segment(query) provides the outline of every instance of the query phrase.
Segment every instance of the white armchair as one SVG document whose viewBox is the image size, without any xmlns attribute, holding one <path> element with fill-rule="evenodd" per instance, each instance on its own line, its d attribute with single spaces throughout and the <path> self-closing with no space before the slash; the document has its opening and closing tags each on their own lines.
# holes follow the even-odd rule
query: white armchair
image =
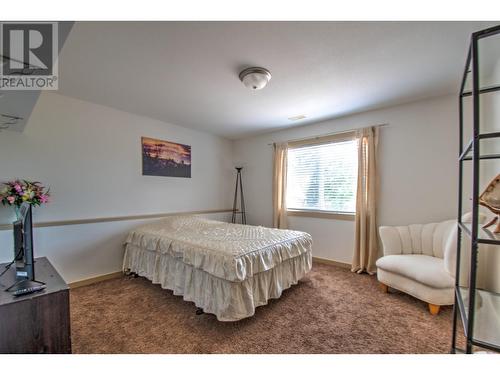
<svg viewBox="0 0 500 375">
<path fill-rule="evenodd" d="M 393 227 L 385 226 L 380 227 L 379 231 L 383 246 L 384 256 L 377 260 L 377 277 L 384 292 L 388 292 L 388 287 L 402 291 L 428 303 L 430 313 L 434 315 L 439 313 L 440 305 L 452 305 L 454 301 L 454 279 L 456 259 L 456 247 L 457 227 L 455 219 L 439 223 L 419 224 Z M 467 214 L 462 218 L 463 222 L 470 221 L 471 214 Z"/>
</svg>

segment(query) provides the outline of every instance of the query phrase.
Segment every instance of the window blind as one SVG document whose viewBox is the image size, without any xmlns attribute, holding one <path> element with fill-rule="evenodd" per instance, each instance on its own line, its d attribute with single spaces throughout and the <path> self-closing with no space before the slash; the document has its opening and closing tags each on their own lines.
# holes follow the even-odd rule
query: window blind
<svg viewBox="0 0 500 375">
<path fill-rule="evenodd" d="M 287 190 L 287 209 L 316 210 L 349 213 L 355 213 L 358 159 L 358 140 L 345 140 L 325 144 L 309 145 L 297 148 L 288 149 Z"/>
</svg>

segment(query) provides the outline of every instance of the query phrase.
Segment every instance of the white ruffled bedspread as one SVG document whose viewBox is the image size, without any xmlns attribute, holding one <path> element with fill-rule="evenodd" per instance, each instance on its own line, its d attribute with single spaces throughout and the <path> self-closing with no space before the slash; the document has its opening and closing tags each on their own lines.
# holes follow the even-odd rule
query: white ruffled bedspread
<svg viewBox="0 0 500 375">
<path fill-rule="evenodd" d="M 192 216 L 172 216 L 140 227 L 130 232 L 126 241 L 126 245 L 167 255 L 195 268 L 222 279 L 234 282 L 241 282 L 259 273 L 270 270 L 288 260 L 311 252 L 312 244 L 312 237 L 305 232 L 267 228 L 265 227 L 225 223 Z"/>
<path fill-rule="evenodd" d="M 219 321 L 235 321 L 253 316 L 257 307 L 267 304 L 270 299 L 276 299 L 281 297 L 283 291 L 298 283 L 312 268 L 312 253 L 308 252 L 296 257 L 284 261 L 268 271 L 259 273 L 240 282 L 232 282 L 219 278 L 185 263 L 179 258 L 157 252 L 142 249 L 132 244 L 128 244 L 126 250 L 123 264 L 124 268 L 150 280 L 155 284 L 160 284 L 162 288 L 172 290 L 174 295 L 181 295 L 185 301 L 190 301 L 207 313 L 214 314 Z"/>
</svg>

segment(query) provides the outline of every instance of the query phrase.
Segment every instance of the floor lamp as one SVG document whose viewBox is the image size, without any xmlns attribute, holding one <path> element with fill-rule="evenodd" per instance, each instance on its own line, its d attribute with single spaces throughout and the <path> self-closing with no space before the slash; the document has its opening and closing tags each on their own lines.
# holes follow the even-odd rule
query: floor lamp
<svg viewBox="0 0 500 375">
<path fill-rule="evenodd" d="M 241 171 L 244 167 L 234 167 L 237 171 L 236 185 L 235 190 L 232 213 L 232 218 L 231 222 L 236 224 L 236 215 L 241 213 L 241 224 L 246 224 L 246 216 L 244 199 L 243 192 L 242 182 Z M 238 189 L 240 192 L 240 210 L 237 209 L 237 205 Z"/>
</svg>

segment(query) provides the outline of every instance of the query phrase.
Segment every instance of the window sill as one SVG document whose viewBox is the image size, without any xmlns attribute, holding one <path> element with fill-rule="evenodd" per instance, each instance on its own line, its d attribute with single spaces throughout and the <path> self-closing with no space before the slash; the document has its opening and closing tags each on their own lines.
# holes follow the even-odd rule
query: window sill
<svg viewBox="0 0 500 375">
<path fill-rule="evenodd" d="M 355 219 L 355 213 L 344 213 L 327 211 L 305 210 L 296 210 L 288 209 L 287 212 L 288 216 L 310 217 L 315 218 L 320 218 L 337 220 L 354 221 Z"/>
</svg>

